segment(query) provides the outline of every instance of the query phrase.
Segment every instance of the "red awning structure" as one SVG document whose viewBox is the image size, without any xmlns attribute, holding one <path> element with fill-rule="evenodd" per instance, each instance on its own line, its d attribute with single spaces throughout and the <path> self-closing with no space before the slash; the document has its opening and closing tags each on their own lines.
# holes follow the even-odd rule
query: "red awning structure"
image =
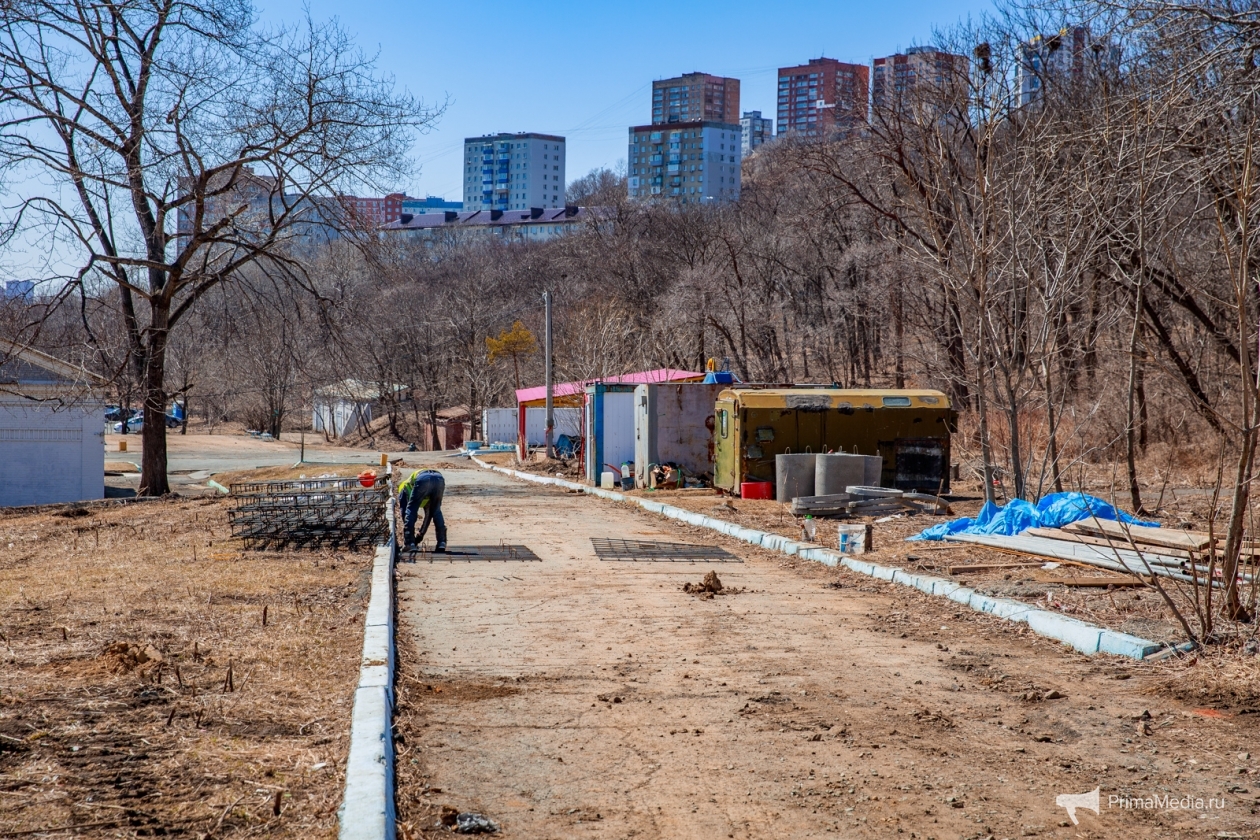
<svg viewBox="0 0 1260 840">
<path fill-rule="evenodd" d="M 649 384 L 675 382 L 701 381 L 706 375 L 702 372 L 688 371 L 667 368 L 625 374 L 557 384 L 553 386 L 553 405 L 569 407 L 585 407 L 585 387 L 597 383 L 624 384 Z M 518 430 L 518 454 L 523 460 L 527 455 L 526 432 L 526 409 L 545 405 L 546 385 L 520 389 L 516 390 Z"/>
</svg>

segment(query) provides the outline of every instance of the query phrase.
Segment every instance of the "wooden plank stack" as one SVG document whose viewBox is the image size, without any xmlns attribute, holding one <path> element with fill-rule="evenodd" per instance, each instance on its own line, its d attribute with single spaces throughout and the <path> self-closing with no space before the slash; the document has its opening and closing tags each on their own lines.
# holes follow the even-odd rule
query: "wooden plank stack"
<svg viewBox="0 0 1260 840">
<path fill-rule="evenodd" d="M 1020 554 L 1086 565 L 1147 577 L 1152 574 L 1205 585 L 1210 574 L 1216 586 L 1222 585 L 1220 556 L 1225 540 L 1202 532 L 1171 528 L 1157 528 L 1133 525 L 1091 517 L 1059 528 L 1029 528 L 1017 536 L 959 535 L 950 539 L 983 545 Z M 1257 570 L 1260 553 L 1255 542 L 1244 541 L 1238 579 L 1249 583 Z"/>
<path fill-rule="evenodd" d="M 926 512 L 941 515 L 952 513 L 947 502 L 943 499 L 932 495 L 906 492 L 889 488 L 851 486 L 847 488 L 847 492 L 820 496 L 799 497 L 792 500 L 790 510 L 793 515 L 809 515 L 817 518 L 832 517 L 875 516 L 909 512 L 918 513 Z"/>
</svg>

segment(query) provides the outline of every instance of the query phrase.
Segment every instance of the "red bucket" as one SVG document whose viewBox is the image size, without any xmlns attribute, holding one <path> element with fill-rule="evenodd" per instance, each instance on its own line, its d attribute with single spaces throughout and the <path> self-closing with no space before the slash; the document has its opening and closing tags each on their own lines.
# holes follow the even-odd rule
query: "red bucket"
<svg viewBox="0 0 1260 840">
<path fill-rule="evenodd" d="M 358 475 L 358 480 L 363 487 L 371 488 L 374 487 L 377 479 L 377 475 L 374 471 L 368 470 Z"/>
<path fill-rule="evenodd" d="M 741 497 L 745 499 L 759 499 L 770 500 L 774 498 L 774 482 L 760 481 L 741 482 Z"/>
</svg>

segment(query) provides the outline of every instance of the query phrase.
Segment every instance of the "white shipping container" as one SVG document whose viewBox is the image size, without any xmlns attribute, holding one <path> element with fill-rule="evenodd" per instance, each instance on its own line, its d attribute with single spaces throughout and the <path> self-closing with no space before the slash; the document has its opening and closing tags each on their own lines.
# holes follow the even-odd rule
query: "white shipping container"
<svg viewBox="0 0 1260 840">
<path fill-rule="evenodd" d="M 518 415 L 516 408 L 489 408 L 483 410 L 482 423 L 482 433 L 484 442 L 488 444 L 501 443 L 515 444 L 518 437 L 517 419 Z"/>
<path fill-rule="evenodd" d="M 575 437 L 581 434 L 582 409 L 574 407 L 553 409 L 554 426 L 553 435 L 553 443 L 563 434 Z M 526 409 L 526 434 L 528 446 L 545 446 L 545 407 L 535 408 L 531 407 Z"/>
<path fill-rule="evenodd" d="M 519 434 L 518 423 L 518 408 L 496 408 L 483 410 L 483 434 L 486 443 L 517 443 Z M 577 438 L 581 430 L 582 408 L 567 407 L 553 409 L 555 440 L 563 433 Z M 545 408 L 526 408 L 526 443 L 531 446 L 541 446 L 545 444 Z"/>
</svg>

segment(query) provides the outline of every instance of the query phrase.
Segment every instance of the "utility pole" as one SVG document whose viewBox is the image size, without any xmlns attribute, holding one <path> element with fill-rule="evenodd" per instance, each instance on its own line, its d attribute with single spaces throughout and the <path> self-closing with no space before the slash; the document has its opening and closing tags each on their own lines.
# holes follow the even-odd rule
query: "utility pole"
<svg viewBox="0 0 1260 840">
<path fill-rule="evenodd" d="M 550 291 L 544 291 L 545 317 L 545 385 L 546 390 L 545 409 L 545 454 L 548 459 L 554 458 L 554 449 L 553 376 L 552 353 L 553 347 L 552 312 L 552 297 Z"/>
</svg>

